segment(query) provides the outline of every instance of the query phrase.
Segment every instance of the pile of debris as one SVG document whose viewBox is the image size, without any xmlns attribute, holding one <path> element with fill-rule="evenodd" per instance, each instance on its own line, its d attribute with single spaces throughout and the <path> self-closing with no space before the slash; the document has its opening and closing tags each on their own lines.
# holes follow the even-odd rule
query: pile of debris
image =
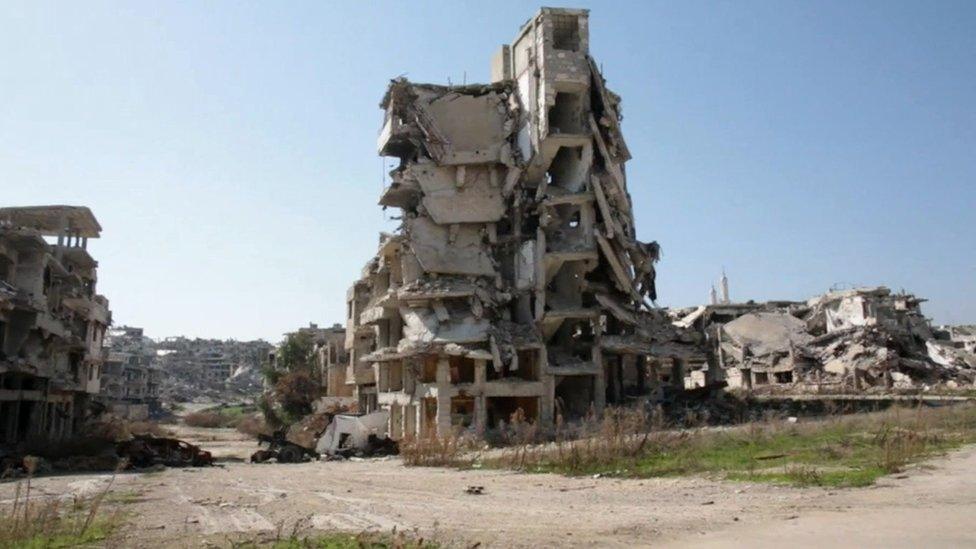
<svg viewBox="0 0 976 549">
<path fill-rule="evenodd" d="M 769 390 L 812 390 L 827 392 L 952 389 L 973 385 L 976 380 L 976 355 L 967 346 L 968 330 L 952 328 L 933 329 L 919 307 L 925 300 L 908 293 L 894 293 L 884 286 L 829 292 L 805 302 L 733 303 L 717 303 L 685 313 L 675 320 L 676 325 L 698 328 L 710 343 L 718 368 L 716 378 L 727 380 L 730 387 Z"/>
<path fill-rule="evenodd" d="M 352 399 L 329 397 L 324 397 L 316 403 L 316 411 L 290 426 L 280 429 L 270 435 L 258 434 L 259 446 L 268 445 L 251 455 L 251 463 L 262 463 L 273 459 L 279 463 L 296 463 L 316 459 L 343 459 L 353 457 L 373 457 L 399 454 L 398 444 L 388 435 L 389 412 L 384 411 L 362 414 L 355 412 L 356 406 L 348 402 Z"/>
</svg>

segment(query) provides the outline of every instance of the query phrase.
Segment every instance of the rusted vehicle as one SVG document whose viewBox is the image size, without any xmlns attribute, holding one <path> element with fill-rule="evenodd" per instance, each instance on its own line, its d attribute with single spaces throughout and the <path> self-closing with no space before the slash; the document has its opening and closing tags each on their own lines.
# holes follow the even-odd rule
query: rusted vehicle
<svg viewBox="0 0 976 549">
<path fill-rule="evenodd" d="M 214 461 L 211 453 L 180 439 L 157 437 L 150 435 L 137 435 L 131 439 L 118 443 L 116 450 L 119 457 L 126 459 L 132 467 L 142 468 L 160 464 L 172 467 L 182 467 L 191 466 L 196 467 L 213 465 Z"/>
</svg>

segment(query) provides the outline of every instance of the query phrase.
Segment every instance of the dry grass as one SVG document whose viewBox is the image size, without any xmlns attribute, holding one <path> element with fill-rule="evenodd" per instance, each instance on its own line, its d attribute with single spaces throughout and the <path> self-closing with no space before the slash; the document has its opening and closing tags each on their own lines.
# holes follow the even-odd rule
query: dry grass
<svg viewBox="0 0 976 549">
<path fill-rule="evenodd" d="M 256 438 L 258 434 L 272 435 L 272 430 L 264 419 L 260 414 L 249 414 L 240 418 L 235 427 L 240 432 Z"/>
<path fill-rule="evenodd" d="M 182 420 L 188 426 L 204 428 L 235 428 L 240 432 L 255 437 L 258 433 L 271 434 L 271 430 L 261 413 L 255 411 L 255 407 L 246 405 L 237 405 L 233 406 L 221 406 L 187 414 Z"/>
<path fill-rule="evenodd" d="M 93 497 L 83 498 L 76 497 L 69 500 L 41 496 L 33 497 L 31 483 L 38 464 L 38 459 L 29 457 L 24 460 L 28 475 L 26 479 L 17 482 L 14 501 L 6 508 L 0 509 L 0 547 L 25 548 L 88 546 L 104 540 L 122 523 L 118 512 L 108 514 L 102 507 L 114 481 L 114 476 L 102 491 Z"/>
<path fill-rule="evenodd" d="M 127 427 L 129 432 L 133 435 L 150 435 L 158 437 L 170 437 L 174 436 L 173 431 L 165 428 L 158 422 L 154 421 L 129 421 Z"/>
<path fill-rule="evenodd" d="M 441 466 L 464 467 L 470 465 L 474 459 L 470 453 L 476 446 L 477 440 L 461 435 L 458 430 L 448 436 L 442 437 L 433 436 L 417 437 L 408 437 L 399 442 L 400 455 L 406 465 L 415 466 Z"/>
<path fill-rule="evenodd" d="M 236 422 L 236 418 L 232 418 L 216 412 L 208 411 L 192 412 L 183 417 L 183 422 L 187 425 L 193 427 L 212 428 L 230 427 L 232 422 Z"/>
<path fill-rule="evenodd" d="M 662 429 L 658 418 L 638 410 L 609 409 L 598 419 L 593 416 L 574 426 L 566 426 L 557 418 L 554 441 L 538 444 L 535 428 L 514 416 L 500 439 L 509 444 L 505 449 L 481 454 L 469 450 L 477 445 L 456 435 L 447 438 L 412 441 L 402 446 L 405 464 L 500 468 L 531 472 L 551 472 L 570 475 L 594 475 L 638 478 L 695 474 L 715 475 L 726 479 L 777 482 L 801 486 L 865 486 L 884 475 L 903 470 L 908 465 L 976 440 L 976 405 L 960 405 L 942 408 L 893 408 L 884 412 L 828 417 L 820 420 L 795 423 L 771 419 L 732 428 Z"/>
</svg>

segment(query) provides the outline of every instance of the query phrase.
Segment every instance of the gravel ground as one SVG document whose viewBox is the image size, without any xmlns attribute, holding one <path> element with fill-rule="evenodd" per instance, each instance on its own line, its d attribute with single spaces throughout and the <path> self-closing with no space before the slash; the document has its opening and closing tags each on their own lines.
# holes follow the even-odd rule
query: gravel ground
<svg viewBox="0 0 976 549">
<path fill-rule="evenodd" d="M 230 546 L 237 539 L 271 538 L 278 532 L 325 530 L 408 530 L 451 546 L 532 547 L 578 546 L 773 547 L 788 539 L 791 546 L 835 545 L 868 547 L 975 546 L 976 537 L 968 523 L 976 511 L 976 449 L 968 448 L 866 489 L 801 489 L 693 478 L 635 480 L 576 478 L 491 471 L 459 471 L 436 468 L 406 468 L 396 459 L 276 465 L 227 461 L 220 467 L 201 469 L 171 469 L 151 474 L 129 474 L 116 477 L 113 491 L 139 495 L 124 506 L 131 522 L 110 545 L 126 547 L 195 547 L 208 544 Z M 226 460 L 242 459 L 255 449 L 255 444 L 228 429 L 184 429 L 182 433 Z M 34 489 L 52 496 L 96 491 L 110 479 L 109 475 L 77 475 L 35 479 Z M 0 484 L 0 503 L 13 497 L 14 484 Z M 484 486 L 483 495 L 466 494 L 468 486 Z"/>
</svg>

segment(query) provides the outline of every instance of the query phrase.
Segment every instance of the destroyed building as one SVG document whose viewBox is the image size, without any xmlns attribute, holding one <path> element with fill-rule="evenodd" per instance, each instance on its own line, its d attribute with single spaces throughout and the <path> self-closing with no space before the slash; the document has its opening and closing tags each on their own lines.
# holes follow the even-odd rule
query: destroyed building
<svg viewBox="0 0 976 549">
<path fill-rule="evenodd" d="M 142 328 L 125 326 L 109 328 L 105 340 L 107 356 L 101 372 L 101 390 L 99 398 L 112 413 L 120 417 L 136 420 L 143 420 L 160 412 L 159 392 L 161 375 L 156 360 L 156 352 L 154 343 L 149 337 L 145 336 Z"/>
<path fill-rule="evenodd" d="M 351 396 L 354 388 L 346 383 L 346 373 L 348 361 L 348 354 L 345 348 L 345 329 L 341 324 L 335 323 L 331 327 L 321 328 L 315 323 L 310 323 L 306 326 L 292 332 L 286 333 L 281 345 L 269 354 L 269 366 L 274 369 L 280 369 L 278 358 L 281 352 L 281 346 L 291 338 L 297 336 L 305 338 L 309 345 L 308 356 L 304 358 L 314 369 L 319 384 L 323 391 L 323 396 Z"/>
<path fill-rule="evenodd" d="M 945 326 L 942 330 L 946 337 L 942 339 L 948 339 L 957 348 L 970 353 L 976 353 L 976 325 L 962 325 L 958 326 Z"/>
<path fill-rule="evenodd" d="M 261 369 L 273 347 L 268 342 L 261 340 L 246 341 L 177 337 L 164 338 L 154 342 L 156 357 L 155 362 L 161 375 L 160 397 L 165 401 L 184 402 L 200 398 L 221 400 L 253 396 L 260 393 L 263 385 Z"/>
<path fill-rule="evenodd" d="M 895 293 L 883 286 L 827 292 L 806 302 L 720 303 L 677 312 L 673 316 L 676 325 L 695 329 L 704 335 L 718 367 L 715 376 L 726 380 L 729 386 L 761 391 L 850 392 L 968 386 L 976 380 L 976 356 L 965 348 L 965 343 L 952 339 L 953 329 L 934 330 L 920 309 L 925 300 L 904 292 Z"/>
<path fill-rule="evenodd" d="M 88 240 L 100 237 L 101 227 L 88 208 L 68 206 L 0 207 L 0 443 L 15 443 L 35 439 L 61 439 L 76 432 L 87 415 L 93 396 L 99 392 L 103 337 L 111 321 L 108 299 L 96 292 L 98 263 L 88 252 Z"/>
<path fill-rule="evenodd" d="M 346 383 L 346 376 L 348 360 L 348 354 L 345 348 L 345 329 L 342 325 L 337 323 L 328 328 L 321 329 L 315 340 L 314 352 L 315 356 L 314 362 L 320 379 L 320 384 L 325 389 L 326 396 L 352 396 L 354 387 Z"/>
<path fill-rule="evenodd" d="M 491 84 L 456 86 L 411 83 L 401 77 L 392 81 L 381 103 L 385 118 L 378 143 L 379 155 L 400 159 L 378 202 L 385 208 L 399 208 L 402 222 L 396 233 L 381 235 L 378 250 L 348 292 L 345 346 L 350 356 L 345 382 L 354 388 L 361 412 L 388 409 L 390 436 L 449 432 L 453 428 L 490 429 L 508 421 L 517 410 L 527 419 L 549 426 L 557 416 L 571 420 L 631 398 L 649 398 L 666 386 L 680 388 L 688 361 L 699 354 L 693 335 L 673 327 L 655 308 L 655 264 L 661 254 L 657 243 L 637 240 L 625 166 L 631 155 L 621 133 L 620 98 L 609 90 L 589 50 L 588 10 L 543 8 L 521 28 L 511 45 L 503 46 L 491 62 Z"/>
</svg>

